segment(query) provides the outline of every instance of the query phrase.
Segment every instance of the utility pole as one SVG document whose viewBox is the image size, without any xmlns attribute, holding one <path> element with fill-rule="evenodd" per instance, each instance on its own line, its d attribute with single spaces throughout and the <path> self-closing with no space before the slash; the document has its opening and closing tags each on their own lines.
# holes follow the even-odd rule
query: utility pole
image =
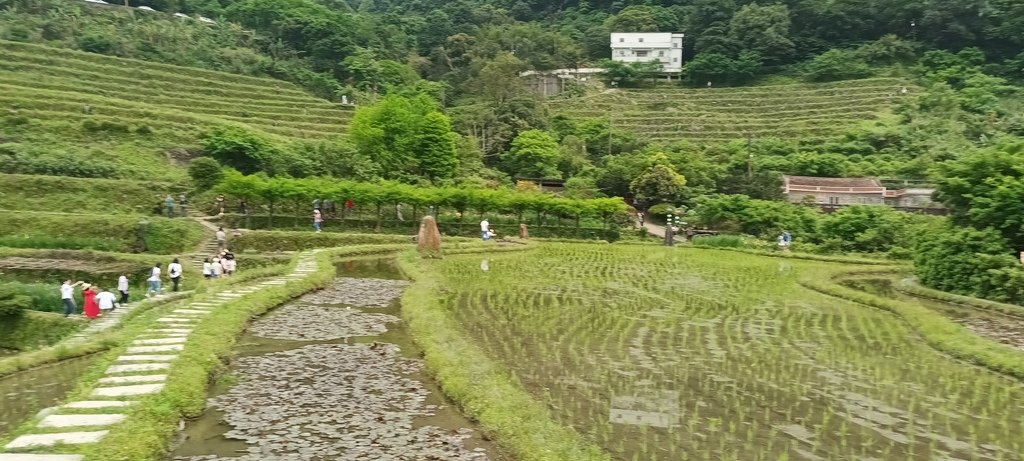
<svg viewBox="0 0 1024 461">
<path fill-rule="evenodd" d="M 753 156 L 751 148 L 752 141 L 752 137 L 748 132 L 747 137 L 747 151 L 748 155 L 747 164 L 747 176 L 748 180 L 752 179 L 753 171 L 753 164 L 752 162 Z"/>
</svg>

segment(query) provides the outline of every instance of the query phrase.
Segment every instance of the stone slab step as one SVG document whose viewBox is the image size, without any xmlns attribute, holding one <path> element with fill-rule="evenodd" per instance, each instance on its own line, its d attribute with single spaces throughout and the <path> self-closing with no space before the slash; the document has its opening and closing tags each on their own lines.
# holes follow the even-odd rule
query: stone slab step
<svg viewBox="0 0 1024 461">
<path fill-rule="evenodd" d="M 148 339 L 136 340 L 131 343 L 134 345 L 153 345 L 176 344 L 183 344 L 187 341 L 182 338 L 160 338 L 156 339 Z"/>
<path fill-rule="evenodd" d="M 39 427 L 53 428 L 91 426 L 108 426 L 122 422 L 127 417 L 122 414 L 90 414 L 86 415 L 48 415 L 39 422 Z"/>
<path fill-rule="evenodd" d="M 80 461 L 84 459 L 84 455 L 70 454 L 0 454 L 0 461 Z"/>
<path fill-rule="evenodd" d="M 184 345 L 180 344 L 172 344 L 168 345 L 142 346 L 135 346 L 126 348 L 126 353 L 130 354 L 134 354 L 156 352 L 175 352 L 184 350 Z"/>
<path fill-rule="evenodd" d="M 154 333 L 182 333 L 186 334 L 191 332 L 193 330 L 190 328 L 156 328 L 154 329 L 147 330 L 147 332 Z"/>
<path fill-rule="evenodd" d="M 196 320 L 192 318 L 180 317 L 164 317 L 157 320 L 158 322 L 167 323 L 191 323 Z"/>
<path fill-rule="evenodd" d="M 126 355 L 120 356 L 115 360 L 118 362 L 170 362 L 177 358 L 177 355 L 169 354 L 165 355 Z"/>
<path fill-rule="evenodd" d="M 106 370 L 106 374 L 133 372 L 155 371 L 160 370 L 165 370 L 170 367 L 170 363 L 150 363 L 148 364 L 135 364 L 113 365 Z"/>
<path fill-rule="evenodd" d="M 83 444 L 99 442 L 109 431 L 104 430 L 102 431 L 78 432 L 52 433 L 50 434 L 32 434 L 19 436 L 5 446 L 6 449 L 19 449 L 40 446 L 52 446 L 59 443 L 64 444 Z"/>
<path fill-rule="evenodd" d="M 73 402 L 63 405 L 63 408 L 82 409 L 120 408 L 129 406 L 135 403 L 134 401 L 118 401 L 114 400 L 106 401 L 96 400 L 98 401 L 79 401 Z"/>
<path fill-rule="evenodd" d="M 110 387 L 103 387 L 95 389 L 91 395 L 101 397 L 113 397 L 130 396 L 152 394 L 158 392 L 164 388 L 164 384 L 145 384 Z"/>
<path fill-rule="evenodd" d="M 172 312 L 175 314 L 185 314 L 204 315 L 208 314 L 210 310 L 204 309 L 178 309 Z"/>
<path fill-rule="evenodd" d="M 98 383 L 105 384 L 115 384 L 138 383 L 154 383 L 166 381 L 168 375 L 136 375 L 132 376 L 121 376 L 100 378 Z"/>
</svg>

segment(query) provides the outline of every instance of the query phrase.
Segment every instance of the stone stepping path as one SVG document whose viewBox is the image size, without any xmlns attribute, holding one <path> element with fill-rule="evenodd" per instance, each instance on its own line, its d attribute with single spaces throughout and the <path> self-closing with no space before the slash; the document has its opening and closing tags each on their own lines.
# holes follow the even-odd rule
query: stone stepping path
<svg viewBox="0 0 1024 461">
<path fill-rule="evenodd" d="M 121 305 L 121 307 L 108 311 L 100 317 L 89 322 L 89 325 L 72 336 L 66 341 L 70 345 L 82 342 L 93 335 L 109 329 L 119 324 L 122 318 L 130 312 L 143 305 L 156 304 L 161 304 L 165 302 L 172 301 L 182 295 L 174 295 L 165 293 L 149 298 L 144 301 Z"/>
<path fill-rule="evenodd" d="M 267 280 L 258 285 L 215 294 L 216 300 L 192 303 L 158 319 L 154 327 L 142 333 L 106 371 L 91 394 L 89 399 L 71 402 L 55 408 L 53 413 L 42 418 L 36 426 L 45 432 L 20 435 L 2 448 L 8 453 L 0 453 L 0 461 L 81 461 L 84 456 L 75 454 L 13 453 L 9 452 L 30 449 L 36 452 L 49 446 L 58 451 L 60 446 L 99 443 L 109 430 L 86 431 L 48 432 L 54 429 L 73 428 L 106 428 L 120 423 L 126 418 L 125 411 L 137 401 L 124 399 L 155 394 L 163 390 L 171 364 L 184 349 L 193 327 L 200 319 L 225 302 L 256 292 L 265 287 L 285 285 L 289 279 L 301 277 L 315 269 L 314 251 L 302 252 L 296 273 Z M 118 324 L 121 317 L 142 302 L 117 309 L 92 322 L 86 330 L 75 337 L 79 342 L 90 335 Z M 64 410 L 97 410 L 103 412 L 94 414 L 75 414 Z M 165 294 L 150 299 L 162 300 L 175 297 Z"/>
</svg>

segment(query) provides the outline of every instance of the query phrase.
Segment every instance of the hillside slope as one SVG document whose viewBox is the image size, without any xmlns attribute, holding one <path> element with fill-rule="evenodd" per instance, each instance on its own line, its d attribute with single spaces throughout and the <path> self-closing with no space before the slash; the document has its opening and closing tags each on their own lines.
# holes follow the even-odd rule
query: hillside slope
<svg viewBox="0 0 1024 461">
<path fill-rule="evenodd" d="M 200 135 L 211 127 L 228 123 L 283 140 L 318 139 L 344 135 L 352 110 L 312 96 L 287 82 L 107 56 L 16 42 L 0 41 L 0 154 L 1 172 L 143 179 L 177 179 L 183 172 L 170 168 L 169 150 L 196 147 Z M 64 163 L 82 163 L 80 172 Z"/>
<path fill-rule="evenodd" d="M 614 128 L 635 133 L 642 139 L 658 142 L 690 141 L 695 142 L 716 142 L 752 138 L 820 139 L 838 135 L 844 130 L 864 122 L 884 118 L 899 100 L 901 87 L 909 87 L 911 93 L 917 89 L 902 80 L 887 77 L 820 84 L 798 84 L 735 88 L 689 89 L 618 89 L 578 98 L 550 101 L 551 112 L 577 119 L 596 119 L 609 120 Z"/>
</svg>

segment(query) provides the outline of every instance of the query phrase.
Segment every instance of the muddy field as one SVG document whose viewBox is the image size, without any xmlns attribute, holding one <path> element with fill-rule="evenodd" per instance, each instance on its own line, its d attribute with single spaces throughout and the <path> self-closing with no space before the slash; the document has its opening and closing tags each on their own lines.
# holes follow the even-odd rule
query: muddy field
<svg viewBox="0 0 1024 461">
<path fill-rule="evenodd" d="M 338 279 L 330 288 L 304 297 L 255 321 L 242 341 L 232 368 L 235 383 L 210 398 L 210 412 L 185 430 L 186 441 L 176 448 L 173 459 L 183 461 L 216 460 L 266 461 L 279 460 L 502 460 L 492 446 L 482 440 L 478 431 L 441 397 L 433 383 L 422 373 L 422 366 L 398 316 L 397 298 L 408 283 L 400 280 L 347 277 Z"/>
</svg>

